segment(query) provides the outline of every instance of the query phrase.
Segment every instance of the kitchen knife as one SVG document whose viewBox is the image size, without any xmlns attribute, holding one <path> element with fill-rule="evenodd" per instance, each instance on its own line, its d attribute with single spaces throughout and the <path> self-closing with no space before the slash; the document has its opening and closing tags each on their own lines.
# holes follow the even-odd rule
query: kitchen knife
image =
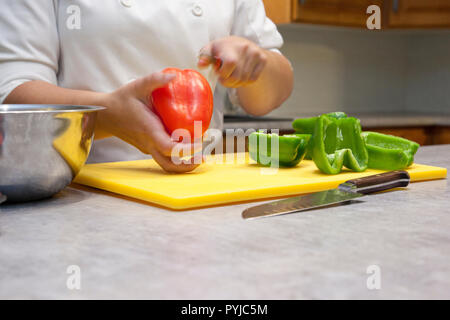
<svg viewBox="0 0 450 320">
<path fill-rule="evenodd" d="M 392 171 L 384 173 L 347 181 L 341 184 L 335 189 L 298 196 L 265 204 L 252 207 L 243 211 L 242 216 L 245 219 L 252 219 L 264 217 L 274 216 L 302 211 L 310 209 L 322 207 L 344 202 L 359 198 L 365 195 L 372 193 L 399 187 L 407 187 L 411 179 L 407 171 Z"/>
<path fill-rule="evenodd" d="M 7 197 L 6 199 L 6 195 L 5 197 L 4 195 L 0 193 L 0 204 L 6 201 Z"/>
</svg>

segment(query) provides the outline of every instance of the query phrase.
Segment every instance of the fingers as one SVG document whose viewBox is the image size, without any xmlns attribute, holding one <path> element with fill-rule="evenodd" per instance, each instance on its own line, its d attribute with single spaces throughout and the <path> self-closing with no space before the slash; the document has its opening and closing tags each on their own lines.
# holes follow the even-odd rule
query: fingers
<svg viewBox="0 0 450 320">
<path fill-rule="evenodd" d="M 212 64 L 213 64 L 221 82 L 225 83 L 235 81 L 230 79 L 229 78 L 236 68 L 238 64 L 238 52 L 232 47 L 227 44 L 225 40 L 216 40 L 201 49 L 199 57 L 198 66 L 204 68 Z"/>
<path fill-rule="evenodd" d="M 243 82 L 247 83 L 251 83 L 256 81 L 259 77 L 266 64 L 266 57 L 258 50 L 251 49 L 248 53 L 248 57 L 242 73 Z"/>
<path fill-rule="evenodd" d="M 258 52 L 255 61 L 257 61 L 257 63 L 250 68 L 254 70 L 251 72 L 249 72 L 251 82 L 254 82 L 258 80 L 265 68 L 268 62 L 268 57 L 266 53 L 262 52 Z"/>
<path fill-rule="evenodd" d="M 203 47 L 200 51 L 198 63 L 197 63 L 199 68 L 205 68 L 211 64 L 215 63 L 214 62 L 213 47 L 214 43 L 212 42 L 207 45 L 208 46 Z"/>
<path fill-rule="evenodd" d="M 165 171 L 173 173 L 181 173 L 193 171 L 195 169 L 200 165 L 193 162 L 195 158 L 191 158 L 189 162 L 183 161 L 182 163 L 178 164 L 173 163 L 171 157 L 167 157 L 163 155 L 158 151 L 156 149 L 151 152 L 154 160 L 165 170 Z"/>
<path fill-rule="evenodd" d="M 214 63 L 214 59 L 212 56 L 201 53 L 199 57 L 198 63 L 197 64 L 199 68 L 205 68 L 209 66 L 209 65 Z"/>
<path fill-rule="evenodd" d="M 254 82 L 258 80 L 262 73 L 266 65 L 266 62 L 264 62 L 256 65 L 250 77 L 250 82 Z"/>
<path fill-rule="evenodd" d="M 190 150 L 191 154 L 197 153 L 199 144 L 201 148 L 201 142 L 195 141 L 191 144 L 190 135 L 187 141 L 185 137 L 180 143 L 179 137 L 176 136 L 172 138 L 167 132 L 163 124 L 158 116 L 154 112 L 148 112 L 147 131 L 150 138 L 153 142 L 152 146 L 154 146 L 159 152 L 165 156 L 170 157 L 174 148 L 184 148 L 184 150 Z"/>
<path fill-rule="evenodd" d="M 167 157 L 170 157 L 173 149 L 177 146 L 177 142 L 173 141 L 169 134 L 167 132 L 164 126 L 158 116 L 152 112 L 149 112 L 148 127 L 150 139 L 153 141 L 152 147 L 158 150 L 158 152 Z"/>
<path fill-rule="evenodd" d="M 250 84 L 258 80 L 262 73 L 267 63 L 267 57 L 265 52 L 255 44 L 247 40 L 235 38 L 230 39 L 218 40 L 210 44 L 201 50 L 198 64 L 201 66 L 207 66 L 220 60 L 222 62 L 219 68 L 216 67 L 216 71 L 219 77 L 219 81 L 226 87 L 235 88 Z"/>
<path fill-rule="evenodd" d="M 177 76 L 174 74 L 169 74 L 158 72 L 138 79 L 129 85 L 133 85 L 134 92 L 137 98 L 146 103 L 148 102 L 148 98 L 152 91 L 159 88 L 164 86 Z"/>
<path fill-rule="evenodd" d="M 172 139 L 166 131 L 162 123 L 157 115 L 150 111 L 148 113 L 147 125 L 149 130 L 147 138 L 149 141 L 148 147 L 145 153 L 151 154 L 156 162 L 166 171 L 177 173 L 188 172 L 193 170 L 200 165 L 194 162 L 194 156 L 188 163 L 179 161 L 175 162 L 171 159 L 180 160 L 172 154 L 177 150 L 190 150 L 192 156 L 194 153 L 194 146 L 189 143 L 180 143 L 172 140 Z"/>
<path fill-rule="evenodd" d="M 241 60 L 236 52 L 232 50 L 227 50 L 222 53 L 221 58 L 223 62 L 221 66 L 217 71 L 218 76 L 219 74 L 219 79 L 222 84 L 227 87 L 235 87 L 239 85 L 240 81 L 240 72 L 242 68 L 243 64 L 242 58 Z"/>
<path fill-rule="evenodd" d="M 231 86 L 239 82 L 239 78 L 234 75 L 233 77 L 233 74 L 238 67 L 238 59 L 233 57 L 226 57 L 223 62 L 222 66 L 217 72 L 219 76 L 219 80 L 226 86 Z"/>
<path fill-rule="evenodd" d="M 222 59 L 219 58 L 215 53 L 214 46 L 214 42 L 213 42 L 201 49 L 198 60 L 197 65 L 200 69 L 202 69 L 208 67 L 209 65 L 213 65 L 215 71 L 219 70 L 222 66 Z"/>
</svg>

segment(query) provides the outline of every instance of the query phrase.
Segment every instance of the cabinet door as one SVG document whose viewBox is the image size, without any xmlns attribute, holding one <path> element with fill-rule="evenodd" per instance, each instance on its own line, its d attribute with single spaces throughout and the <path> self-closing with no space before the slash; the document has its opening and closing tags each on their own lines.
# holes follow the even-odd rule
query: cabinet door
<svg viewBox="0 0 450 320">
<path fill-rule="evenodd" d="M 399 127 L 397 128 L 363 128 L 364 131 L 372 131 L 390 135 L 398 136 L 418 143 L 423 146 L 424 145 L 429 145 L 433 144 L 433 140 L 431 132 L 431 128 L 427 127 Z"/>
<path fill-rule="evenodd" d="M 450 0 L 389 0 L 390 4 L 389 17 L 389 27 L 450 27 Z"/>
<path fill-rule="evenodd" d="M 292 0 L 263 0 L 267 15 L 271 20 L 277 24 L 288 23 L 292 22 Z"/>
<path fill-rule="evenodd" d="M 298 22 L 314 23 L 334 25 L 349 26 L 366 27 L 366 22 L 369 16 L 366 12 L 368 7 L 371 5 L 379 5 L 383 12 L 383 0 L 293 0 L 293 10 L 294 20 Z"/>
<path fill-rule="evenodd" d="M 265 7 L 267 16 L 275 23 L 278 24 L 290 23 L 292 20 L 292 0 L 263 0 Z"/>
</svg>

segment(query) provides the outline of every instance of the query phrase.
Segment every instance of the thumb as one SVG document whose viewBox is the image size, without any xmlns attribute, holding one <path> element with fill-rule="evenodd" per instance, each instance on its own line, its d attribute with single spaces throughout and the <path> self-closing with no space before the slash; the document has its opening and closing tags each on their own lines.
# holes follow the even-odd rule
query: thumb
<svg viewBox="0 0 450 320">
<path fill-rule="evenodd" d="M 137 97 L 142 100 L 147 100 L 150 94 L 156 89 L 160 88 L 164 86 L 174 79 L 177 76 L 174 74 L 169 74 L 161 72 L 157 72 L 142 78 L 138 79 L 133 83 L 135 92 Z"/>
<path fill-rule="evenodd" d="M 204 47 L 200 50 L 198 61 L 198 67 L 203 68 L 207 67 L 209 65 L 214 63 L 215 59 L 214 58 L 213 49 L 213 45 L 214 44 L 210 43 Z"/>
</svg>

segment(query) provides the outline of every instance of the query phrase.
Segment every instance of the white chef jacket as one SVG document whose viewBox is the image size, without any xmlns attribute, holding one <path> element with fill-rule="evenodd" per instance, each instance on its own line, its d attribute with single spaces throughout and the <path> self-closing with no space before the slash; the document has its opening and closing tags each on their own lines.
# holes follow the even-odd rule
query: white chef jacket
<svg viewBox="0 0 450 320">
<path fill-rule="evenodd" d="M 282 46 L 283 41 L 274 24 L 267 17 L 261 0 L 85 0 L 0 0 L 0 104 L 17 85 L 32 80 L 42 80 L 65 88 L 103 92 L 110 92 L 131 81 L 168 67 L 197 69 L 197 62 L 200 49 L 213 40 L 232 35 L 243 37 L 253 41 L 263 48 L 276 50 Z M 140 152 L 115 137 L 95 142 L 91 155 L 91 162 L 136 159 L 144 157 Z M 210 128 L 221 128 L 223 121 L 224 89 L 219 86 L 215 92 L 214 114 Z M 202 71 L 214 89 L 217 79 L 211 72 Z"/>
</svg>

